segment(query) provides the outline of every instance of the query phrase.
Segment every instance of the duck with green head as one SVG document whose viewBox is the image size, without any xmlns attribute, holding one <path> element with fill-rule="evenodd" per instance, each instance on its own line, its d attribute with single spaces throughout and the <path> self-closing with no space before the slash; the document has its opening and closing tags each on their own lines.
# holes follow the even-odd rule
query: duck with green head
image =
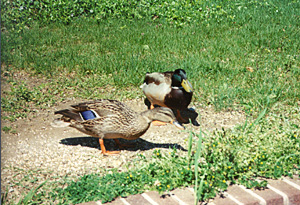
<svg viewBox="0 0 300 205">
<path fill-rule="evenodd" d="M 187 79 L 186 71 L 182 69 L 178 69 L 174 71 L 161 72 L 147 73 L 143 84 L 141 87 L 144 93 L 151 104 L 151 109 L 153 109 L 155 105 L 166 107 L 176 110 L 177 114 L 178 120 L 183 121 L 179 111 L 187 109 L 187 108 L 190 103 L 193 95 L 193 91 L 192 87 L 190 83 Z"/>
</svg>

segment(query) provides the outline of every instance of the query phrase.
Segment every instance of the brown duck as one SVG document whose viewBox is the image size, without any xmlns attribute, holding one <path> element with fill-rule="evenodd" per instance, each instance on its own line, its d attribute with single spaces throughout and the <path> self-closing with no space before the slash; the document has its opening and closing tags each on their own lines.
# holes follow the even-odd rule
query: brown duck
<svg viewBox="0 0 300 205">
<path fill-rule="evenodd" d="M 129 140 L 133 140 L 142 136 L 148 129 L 153 120 L 157 120 L 175 125 L 181 129 L 185 129 L 178 122 L 171 109 L 165 107 L 161 107 L 149 110 L 139 113 L 136 112 L 124 104 L 116 100 L 101 99 L 101 100 L 86 102 L 70 106 L 73 108 L 56 111 L 55 114 L 60 114 L 63 116 L 54 123 L 65 122 L 71 127 L 73 127 L 82 132 L 91 136 L 98 138 L 103 155 L 112 155 L 119 154 L 120 151 L 107 151 L 104 145 L 103 139 L 114 139 L 119 146 L 119 147 L 123 147 L 117 139 L 121 138 Z"/>
</svg>

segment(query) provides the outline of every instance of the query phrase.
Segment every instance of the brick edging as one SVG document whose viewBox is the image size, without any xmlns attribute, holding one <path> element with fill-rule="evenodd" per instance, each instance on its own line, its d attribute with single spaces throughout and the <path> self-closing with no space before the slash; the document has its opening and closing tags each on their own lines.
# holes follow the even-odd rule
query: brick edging
<svg viewBox="0 0 300 205">
<path fill-rule="evenodd" d="M 209 200 L 208 204 L 213 205 L 220 205 L 243 204 L 247 205 L 262 204 L 260 205 L 276 204 L 281 205 L 300 204 L 300 178 L 296 176 L 292 179 L 285 177 L 279 180 L 268 179 L 268 185 L 266 189 L 262 190 L 251 189 L 247 189 L 243 186 L 239 185 L 234 185 L 230 186 L 226 192 L 222 196 L 218 196 L 213 199 Z M 153 191 L 146 192 L 142 194 L 132 195 L 125 198 L 120 197 L 111 202 L 104 204 L 107 205 L 175 205 L 177 204 L 184 205 L 194 205 L 194 192 L 193 188 L 188 188 L 184 188 L 176 189 L 167 194 L 161 195 L 157 192 Z M 82 203 L 79 205 L 98 205 L 102 204 L 100 200 L 95 202 Z"/>
</svg>

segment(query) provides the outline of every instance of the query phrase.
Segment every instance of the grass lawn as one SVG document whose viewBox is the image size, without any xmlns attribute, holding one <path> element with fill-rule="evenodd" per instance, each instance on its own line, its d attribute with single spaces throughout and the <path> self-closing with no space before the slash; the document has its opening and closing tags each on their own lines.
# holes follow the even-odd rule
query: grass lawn
<svg viewBox="0 0 300 205">
<path fill-rule="evenodd" d="M 1 71 L 11 86 L 11 91 L 2 92 L 1 105 L 4 119 L 13 122 L 19 118 L 26 118 L 26 113 L 30 112 L 30 105 L 44 109 L 72 96 L 84 99 L 111 98 L 120 100 L 125 99 L 141 98 L 137 91 L 146 72 L 173 70 L 179 68 L 185 69 L 194 88 L 194 96 L 193 101 L 204 106 L 213 105 L 216 111 L 230 109 L 241 110 L 246 113 L 247 119 L 242 125 L 229 130 L 223 130 L 210 133 L 190 133 L 190 135 L 199 137 L 195 147 L 190 146 L 187 156 L 179 156 L 174 149 L 168 157 L 155 150 L 152 159 L 145 159 L 145 168 L 126 173 L 113 172 L 105 175 L 93 175 L 83 176 L 76 181 L 66 181 L 67 186 L 56 185 L 55 192 L 50 194 L 42 191 L 44 186 L 51 186 L 46 183 L 26 195 L 23 200 L 41 202 L 48 200 L 67 204 L 93 200 L 111 201 L 114 197 L 142 192 L 145 188 L 163 191 L 182 186 L 196 185 L 197 199 L 204 200 L 215 196 L 220 190 L 224 190 L 232 183 L 239 183 L 251 187 L 264 187 L 265 183 L 257 183 L 256 177 L 275 178 L 285 175 L 299 174 L 300 158 L 300 46 L 299 38 L 300 26 L 300 1 L 237 1 L 224 3 L 217 1 L 203 8 L 207 15 L 197 20 L 189 22 L 185 19 L 175 18 L 134 18 L 124 19 L 115 17 L 95 20 L 95 18 L 78 18 L 68 23 L 54 22 L 42 23 L 35 21 L 17 33 L 11 28 L 3 29 L 1 37 Z M 21 81 L 12 80 L 9 75 L 20 70 L 47 79 L 47 82 L 39 83 L 33 88 Z M 172 174 L 161 176 L 172 169 Z M 7 126 L 2 131 L 10 131 Z M 180 6 L 176 11 L 183 11 Z"/>
</svg>

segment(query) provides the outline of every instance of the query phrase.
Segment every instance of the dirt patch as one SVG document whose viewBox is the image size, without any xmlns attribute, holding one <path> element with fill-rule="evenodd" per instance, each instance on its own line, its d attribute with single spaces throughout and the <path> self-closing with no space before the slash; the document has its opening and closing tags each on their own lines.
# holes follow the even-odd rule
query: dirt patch
<svg viewBox="0 0 300 205">
<path fill-rule="evenodd" d="M 151 155 L 154 149 L 160 149 L 164 152 L 168 151 L 169 147 L 175 147 L 183 153 L 186 153 L 189 130 L 199 133 L 200 128 L 208 133 L 215 129 L 230 128 L 245 121 L 244 114 L 236 111 L 220 112 L 215 112 L 212 107 L 202 107 L 196 104 L 194 106 L 199 115 L 197 120 L 200 125 L 199 127 L 187 124 L 184 132 L 171 125 L 161 126 L 151 126 L 149 130 L 139 139 L 129 142 L 135 144 L 135 147 L 122 150 L 120 155 L 116 156 L 102 156 L 99 146 L 98 139 L 87 136 L 72 128 L 67 127 L 63 128 L 55 128 L 50 125 L 53 120 L 57 117 L 53 114 L 55 110 L 66 108 L 71 104 L 81 102 L 84 100 L 73 99 L 69 99 L 61 103 L 46 110 L 38 110 L 34 113 L 30 113 L 27 119 L 20 119 L 13 123 L 2 119 L 2 127 L 9 126 L 16 130 L 15 134 L 2 132 L 1 143 L 1 189 L 2 193 L 8 188 L 9 193 L 8 200 L 16 200 L 24 191 L 36 186 L 44 180 L 54 177 L 75 176 L 80 176 L 91 173 L 99 172 L 104 169 L 111 168 L 117 168 L 121 170 L 128 169 L 125 165 L 135 160 L 138 154 Z M 28 183 L 28 187 L 24 188 L 14 185 L 13 181 L 17 179 L 23 179 L 31 170 L 39 170 L 39 178 L 34 182 Z M 142 99 L 138 99 L 124 102 L 136 111 L 142 111 L 147 109 Z M 118 150 L 113 140 L 106 140 L 105 145 L 108 150 Z"/>
</svg>

